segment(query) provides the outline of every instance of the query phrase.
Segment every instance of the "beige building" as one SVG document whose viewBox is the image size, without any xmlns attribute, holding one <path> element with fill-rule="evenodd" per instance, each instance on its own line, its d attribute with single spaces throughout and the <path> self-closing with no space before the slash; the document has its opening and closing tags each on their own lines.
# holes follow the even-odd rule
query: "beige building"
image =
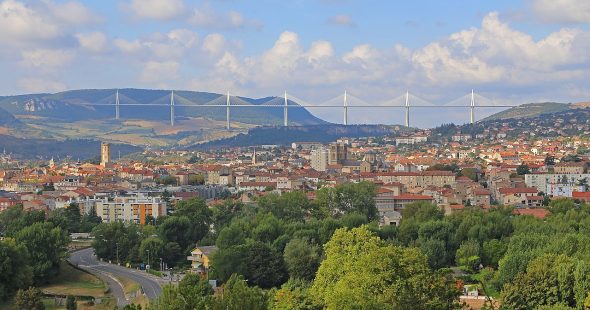
<svg viewBox="0 0 590 310">
<path fill-rule="evenodd" d="M 315 149 L 311 151 L 311 166 L 314 170 L 319 171 L 326 171 L 330 158 L 330 151 L 324 147 L 320 147 L 322 148 Z"/>
<path fill-rule="evenodd" d="M 349 160 L 348 147 L 346 144 L 342 143 L 335 143 L 330 145 L 329 158 L 329 163 L 327 164 L 331 165 L 338 164 L 345 160 Z"/>
<path fill-rule="evenodd" d="M 162 201 L 159 197 L 148 197 L 141 195 L 137 195 L 135 196 L 127 196 L 111 198 L 104 198 L 104 200 L 96 202 L 96 213 L 103 221 L 108 223 L 118 221 L 129 222 L 133 222 L 137 224 L 146 224 L 145 219 L 149 215 L 155 218 L 166 215 L 166 203 Z"/>
<path fill-rule="evenodd" d="M 111 163 L 111 159 L 110 144 L 108 143 L 103 142 L 102 144 L 101 142 L 101 165 L 104 167 L 106 167 L 110 165 Z"/>
<path fill-rule="evenodd" d="M 585 164 L 582 162 L 563 162 L 556 164 L 554 167 L 554 173 L 559 174 L 583 174 L 585 169 Z"/>
</svg>

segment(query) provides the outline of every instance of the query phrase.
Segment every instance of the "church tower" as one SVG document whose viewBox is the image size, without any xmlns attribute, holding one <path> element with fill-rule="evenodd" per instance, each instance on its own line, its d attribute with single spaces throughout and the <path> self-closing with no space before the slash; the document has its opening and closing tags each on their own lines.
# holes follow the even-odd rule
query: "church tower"
<svg viewBox="0 0 590 310">
<path fill-rule="evenodd" d="M 103 142 L 102 144 L 101 142 L 101 165 L 104 167 L 106 167 L 110 165 L 111 163 L 110 144 L 108 143 Z"/>
</svg>

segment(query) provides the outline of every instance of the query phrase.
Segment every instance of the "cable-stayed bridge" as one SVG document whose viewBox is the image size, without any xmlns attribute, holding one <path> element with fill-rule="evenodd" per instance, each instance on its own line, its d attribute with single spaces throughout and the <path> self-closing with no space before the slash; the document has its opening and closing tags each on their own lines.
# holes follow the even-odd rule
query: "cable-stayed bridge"
<svg viewBox="0 0 590 310">
<path fill-rule="evenodd" d="M 283 94 L 271 97 L 267 100 L 256 104 L 249 102 L 238 96 L 232 95 L 229 92 L 225 95 L 220 95 L 209 101 L 202 103 L 198 103 L 184 97 L 172 91 L 167 95 L 148 102 L 139 102 L 126 96 L 118 90 L 113 94 L 94 103 L 86 103 L 82 105 L 95 106 L 114 106 L 115 119 L 121 119 L 120 106 L 164 106 L 170 108 L 170 125 L 174 126 L 176 116 L 174 107 L 217 108 L 226 108 L 226 129 L 231 130 L 231 115 L 232 109 L 236 109 L 253 107 L 260 108 L 283 108 L 283 126 L 289 126 L 289 109 L 306 108 L 321 108 L 342 109 L 344 126 L 349 124 L 349 108 L 403 108 L 405 112 L 405 125 L 409 127 L 411 123 L 410 119 L 411 109 L 421 109 L 425 108 L 436 109 L 445 109 L 462 108 L 469 109 L 470 123 L 475 123 L 475 109 L 480 108 L 509 108 L 517 106 L 500 103 L 472 91 L 458 98 L 443 104 L 435 104 L 408 92 L 392 99 L 381 102 L 368 102 L 347 92 L 319 103 L 311 103 L 286 92 Z"/>
</svg>

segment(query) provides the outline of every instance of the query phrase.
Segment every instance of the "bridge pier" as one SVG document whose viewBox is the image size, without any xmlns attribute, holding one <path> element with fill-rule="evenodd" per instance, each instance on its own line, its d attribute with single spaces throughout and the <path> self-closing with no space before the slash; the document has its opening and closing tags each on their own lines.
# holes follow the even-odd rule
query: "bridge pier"
<svg viewBox="0 0 590 310">
<path fill-rule="evenodd" d="M 288 100 L 287 93 L 285 90 L 284 99 L 284 125 L 285 127 L 288 126 Z"/>
<path fill-rule="evenodd" d="M 410 112 L 409 97 L 409 93 L 407 90 L 406 94 L 405 105 L 405 126 L 408 127 L 410 126 Z"/>
<path fill-rule="evenodd" d="M 226 129 L 229 131 L 231 129 L 230 118 L 230 95 L 228 90 L 227 94 L 226 103 Z"/>
<path fill-rule="evenodd" d="M 471 94 L 470 111 L 470 123 L 473 124 L 474 124 L 474 115 L 475 101 L 474 96 L 474 92 L 473 88 Z"/>
<path fill-rule="evenodd" d="M 343 101 L 344 111 L 343 110 L 344 114 L 343 117 L 344 125 L 348 125 L 348 108 L 347 97 L 347 93 L 345 89 L 344 93 L 344 97 Z"/>
<path fill-rule="evenodd" d="M 170 102 L 170 122 L 171 126 L 174 126 L 175 120 L 174 100 L 174 92 L 172 89 L 171 93 Z"/>
<path fill-rule="evenodd" d="M 119 120 L 120 116 L 120 112 L 119 107 L 120 104 L 119 99 L 119 92 L 117 88 L 116 92 L 115 109 L 115 119 L 118 120 Z"/>
</svg>

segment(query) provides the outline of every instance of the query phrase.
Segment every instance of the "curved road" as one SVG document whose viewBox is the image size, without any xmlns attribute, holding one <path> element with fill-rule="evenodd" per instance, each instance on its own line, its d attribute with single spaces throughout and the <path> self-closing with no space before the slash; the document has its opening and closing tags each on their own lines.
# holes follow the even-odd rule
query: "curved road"
<svg viewBox="0 0 590 310">
<path fill-rule="evenodd" d="M 88 248 L 70 254 L 70 262 L 79 267 L 85 269 L 101 278 L 107 282 L 112 292 L 117 299 L 120 307 L 121 307 L 131 302 L 125 298 L 123 289 L 121 285 L 113 276 L 122 276 L 138 283 L 141 287 L 146 296 L 150 299 L 154 299 L 162 293 L 162 288 L 156 277 L 139 270 L 131 269 L 111 264 L 100 262 L 97 259 L 92 248 Z"/>
</svg>

